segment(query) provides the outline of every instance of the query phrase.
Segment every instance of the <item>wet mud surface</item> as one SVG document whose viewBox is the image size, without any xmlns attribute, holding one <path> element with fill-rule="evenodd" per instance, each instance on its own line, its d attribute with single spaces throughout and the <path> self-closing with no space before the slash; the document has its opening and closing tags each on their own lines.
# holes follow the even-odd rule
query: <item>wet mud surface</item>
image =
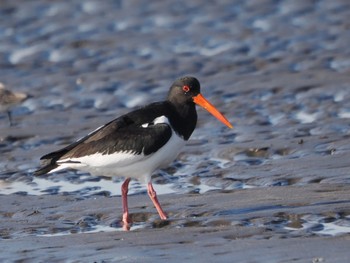
<svg viewBox="0 0 350 263">
<path fill-rule="evenodd" d="M 5 261 L 36 262 L 40 261 L 63 262 L 149 262 L 160 259 L 171 262 L 200 260 L 204 262 L 289 262 L 346 262 L 349 256 L 350 232 L 350 130 L 350 68 L 349 27 L 350 3 L 343 1 L 224 1 L 217 2 L 181 1 L 154 2 L 145 4 L 133 1 L 16 1 L 2 1 L 0 8 L 0 79 L 9 89 L 29 93 L 32 97 L 12 110 L 14 126 L 9 126 L 6 114 L 0 113 L 0 260 Z M 81 172 L 67 171 L 35 179 L 32 175 L 42 155 L 72 142 L 110 120 L 141 105 L 164 98 L 172 81 L 181 75 L 194 75 L 201 81 L 203 94 L 227 116 L 235 127 L 230 130 L 199 108 L 199 123 L 189 142 L 173 164 L 154 175 L 153 181 L 160 200 L 169 216 L 169 220 L 161 221 L 147 196 L 144 185 L 135 182 L 131 183 L 130 210 L 134 224 L 130 232 L 123 232 L 120 223 L 121 215 L 120 180 L 96 177 Z"/>
<path fill-rule="evenodd" d="M 91 262 L 112 261 L 121 260 L 127 262 L 161 260 L 188 260 L 203 259 L 206 263 L 213 259 L 229 262 L 233 258 L 239 262 L 288 262 L 292 260 L 296 262 L 312 262 L 316 260 L 335 262 L 347 262 L 349 235 L 339 234 L 339 228 L 348 226 L 350 210 L 348 197 L 349 187 L 341 185 L 326 185 L 314 184 L 307 187 L 276 187 L 256 189 L 212 192 L 210 194 L 162 195 L 162 201 L 170 217 L 167 221 L 160 221 L 146 195 L 131 196 L 130 200 L 134 225 L 130 232 L 123 232 L 118 225 L 122 215 L 115 212 L 122 209 L 118 197 L 92 197 L 82 200 L 69 196 L 44 196 L 40 197 L 26 196 L 3 196 L 2 199 L 7 212 L 2 214 L 2 247 L 13 260 L 40 259 L 63 261 L 74 259 Z M 331 250 L 325 249 L 331 245 Z"/>
</svg>

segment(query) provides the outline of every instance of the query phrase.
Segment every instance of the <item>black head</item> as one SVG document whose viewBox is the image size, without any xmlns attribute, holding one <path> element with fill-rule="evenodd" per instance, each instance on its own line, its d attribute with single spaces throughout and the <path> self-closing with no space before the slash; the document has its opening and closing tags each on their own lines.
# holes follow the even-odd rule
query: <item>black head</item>
<svg viewBox="0 0 350 263">
<path fill-rule="evenodd" d="M 178 79 L 173 83 L 170 89 L 167 99 L 171 102 L 177 104 L 183 104 L 194 103 L 193 98 L 199 94 L 200 94 L 200 85 L 199 81 L 195 78 L 193 77 L 187 76 Z"/>
<path fill-rule="evenodd" d="M 195 109 L 195 103 L 205 109 L 227 126 L 231 129 L 233 127 L 227 119 L 206 99 L 202 95 L 200 92 L 200 83 L 196 78 L 187 76 L 176 80 L 171 87 L 168 96 L 168 101 L 174 105 L 178 112 L 181 112 L 184 117 L 187 114 L 191 115 L 192 113 L 192 118 L 195 119 L 194 124 L 196 121 L 197 117 Z"/>
</svg>

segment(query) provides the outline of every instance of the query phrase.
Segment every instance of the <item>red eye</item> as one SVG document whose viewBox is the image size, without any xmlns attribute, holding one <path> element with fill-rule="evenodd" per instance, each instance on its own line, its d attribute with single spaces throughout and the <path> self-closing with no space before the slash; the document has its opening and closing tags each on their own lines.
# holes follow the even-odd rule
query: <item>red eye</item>
<svg viewBox="0 0 350 263">
<path fill-rule="evenodd" d="M 184 92 L 189 92 L 190 91 L 190 87 L 186 85 L 185 84 L 182 88 Z"/>
</svg>

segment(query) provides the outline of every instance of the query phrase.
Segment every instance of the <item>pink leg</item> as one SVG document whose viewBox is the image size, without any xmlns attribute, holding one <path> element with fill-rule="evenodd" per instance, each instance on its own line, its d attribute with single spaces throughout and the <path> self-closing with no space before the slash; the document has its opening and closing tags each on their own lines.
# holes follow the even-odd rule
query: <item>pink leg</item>
<svg viewBox="0 0 350 263">
<path fill-rule="evenodd" d="M 153 187 L 152 182 L 148 183 L 148 194 L 154 205 L 158 212 L 161 219 L 163 220 L 167 219 L 167 217 L 165 213 L 161 207 L 161 206 L 157 198 L 156 192 Z"/>
<path fill-rule="evenodd" d="M 128 188 L 130 180 L 130 178 L 127 178 L 124 182 L 121 187 L 122 197 L 123 215 L 123 228 L 126 230 L 130 230 L 130 225 L 129 225 L 131 222 L 129 215 L 128 206 L 127 196 L 128 192 Z"/>
</svg>

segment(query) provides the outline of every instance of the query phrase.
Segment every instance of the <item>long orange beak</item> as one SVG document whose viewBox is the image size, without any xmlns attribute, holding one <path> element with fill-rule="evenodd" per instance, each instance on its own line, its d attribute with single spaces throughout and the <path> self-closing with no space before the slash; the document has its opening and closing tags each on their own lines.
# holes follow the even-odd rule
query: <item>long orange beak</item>
<svg viewBox="0 0 350 263">
<path fill-rule="evenodd" d="M 198 96 L 193 97 L 193 102 L 202 107 L 212 114 L 215 117 L 219 120 L 224 124 L 230 128 L 233 128 L 232 124 L 214 107 L 211 103 L 200 94 L 196 95 Z"/>
</svg>

